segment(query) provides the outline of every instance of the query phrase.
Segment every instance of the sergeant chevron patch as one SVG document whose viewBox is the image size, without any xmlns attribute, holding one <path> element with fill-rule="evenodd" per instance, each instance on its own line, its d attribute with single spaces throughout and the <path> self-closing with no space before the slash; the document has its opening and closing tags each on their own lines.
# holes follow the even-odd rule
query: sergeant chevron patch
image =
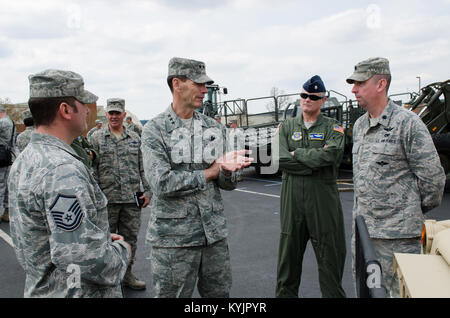
<svg viewBox="0 0 450 318">
<path fill-rule="evenodd" d="M 54 202 L 50 208 L 50 212 L 54 221 L 56 226 L 61 229 L 65 231 L 73 231 L 77 229 L 81 223 L 84 215 L 78 200 L 76 196 L 58 194 L 58 195 Z"/>
</svg>

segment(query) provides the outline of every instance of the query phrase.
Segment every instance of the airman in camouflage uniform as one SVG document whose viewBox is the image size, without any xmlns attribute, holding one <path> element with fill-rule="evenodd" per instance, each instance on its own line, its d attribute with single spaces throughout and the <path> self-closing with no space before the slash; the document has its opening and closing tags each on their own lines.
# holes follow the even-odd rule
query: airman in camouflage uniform
<svg viewBox="0 0 450 318">
<path fill-rule="evenodd" d="M 371 58 L 357 64 L 354 72 L 346 81 L 354 86 L 352 90 L 360 106 L 368 111 L 356 121 L 353 130 L 353 163 L 354 199 L 353 216 L 362 215 L 365 219 L 378 258 L 381 264 L 386 291 L 393 296 L 398 296 L 398 283 L 392 280 L 393 268 L 393 253 L 420 253 L 420 237 L 424 219 L 423 214 L 439 205 L 442 198 L 445 181 L 445 175 L 431 137 L 426 127 L 420 118 L 412 112 L 397 105 L 387 98 L 387 93 L 391 79 L 388 59 L 383 58 Z M 354 238 L 352 238 L 352 249 L 354 257 Z"/>
<path fill-rule="evenodd" d="M 139 280 L 133 275 L 132 270 L 137 248 L 137 238 L 141 222 L 141 207 L 137 206 L 134 194 L 140 191 L 141 180 L 145 192 L 143 197 L 145 201 L 142 207 L 145 208 L 148 204 L 152 195 L 149 184 L 145 178 L 142 158 L 140 137 L 134 132 L 127 129 L 123 126 L 123 120 L 126 115 L 125 108 L 125 100 L 118 98 L 109 98 L 107 102 L 106 114 L 108 121 L 108 125 L 92 134 L 90 140 L 99 157 L 98 163 L 95 167 L 95 173 L 98 178 L 100 187 L 108 199 L 108 205 L 109 219 L 111 232 L 121 234 L 130 244 L 134 255 L 123 281 L 124 285 L 133 289 L 142 290 L 146 288 L 145 282 Z"/>
<path fill-rule="evenodd" d="M 139 135 L 140 138 L 142 133 L 142 132 L 138 125 L 134 123 L 133 123 L 131 115 L 126 118 L 126 123 L 125 125 L 128 131 L 133 131 Z"/>
<path fill-rule="evenodd" d="M 34 125 L 31 113 L 29 110 L 25 110 L 22 114 L 23 120 L 26 127 L 26 130 L 19 134 L 17 138 L 17 141 L 16 146 L 19 152 L 22 152 L 28 144 L 30 140 L 32 132 L 34 131 Z"/>
<path fill-rule="evenodd" d="M 142 137 L 142 148 L 145 172 L 153 191 L 149 224 L 147 234 L 147 241 L 152 245 L 152 279 L 157 297 L 191 297 L 197 280 L 199 293 L 203 297 L 228 297 L 231 284 L 231 272 L 227 239 L 227 229 L 223 203 L 219 189 L 232 190 L 236 187 L 235 171 L 251 164 L 249 159 L 242 156 L 246 150 L 226 153 L 226 128 L 213 119 L 195 111 L 201 107 L 204 95 L 207 91 L 206 84 L 214 82 L 206 75 L 204 62 L 180 58 L 174 58 L 169 61 L 168 83 L 173 95 L 173 102 L 167 110 L 148 122 L 144 127 Z"/>
<path fill-rule="evenodd" d="M 11 166 L 7 166 L 5 167 L 0 167 L 0 222 L 2 221 L 9 222 L 8 201 L 8 186 L 7 181 Z M 14 138 L 12 138 L 12 146 L 11 143 L 11 138 L 14 131 L 15 130 L 13 121 L 10 119 L 2 105 L 0 105 L 0 144 L 12 147 L 14 152 Z M 14 155 L 13 158 L 14 161 Z"/>
<path fill-rule="evenodd" d="M 57 70 L 48 70 L 29 76 L 30 96 L 29 103 L 36 127 L 29 144 L 12 166 L 9 181 L 10 193 L 11 235 L 18 260 L 26 274 L 24 297 L 122 297 L 120 283 L 124 275 L 131 256 L 131 247 L 119 236 L 110 234 L 107 216 L 107 200 L 92 176 L 69 145 L 72 140 L 87 128 L 86 117 L 89 111 L 87 104 L 97 101 L 97 97 L 84 89 L 84 83 L 81 76 L 73 72 Z M 54 119 L 47 117 L 43 108 L 52 103 L 58 105 Z"/>
</svg>

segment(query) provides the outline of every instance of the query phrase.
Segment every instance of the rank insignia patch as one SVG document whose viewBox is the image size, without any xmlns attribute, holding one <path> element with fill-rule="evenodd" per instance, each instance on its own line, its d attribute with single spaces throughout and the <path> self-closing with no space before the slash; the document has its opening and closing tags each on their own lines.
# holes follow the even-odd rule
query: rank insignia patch
<svg viewBox="0 0 450 318">
<path fill-rule="evenodd" d="M 84 216 L 84 214 L 79 203 L 78 199 L 74 196 L 58 194 L 58 195 L 54 202 L 50 208 L 50 212 L 56 226 L 61 229 L 65 231 L 73 231 L 77 229 L 81 223 Z"/>
<path fill-rule="evenodd" d="M 292 138 L 292 140 L 296 141 L 300 141 L 302 138 L 302 133 L 300 132 L 294 132 L 294 133 L 291 138 Z"/>
<path fill-rule="evenodd" d="M 324 134 L 322 133 L 310 133 L 309 136 L 309 140 L 324 140 Z"/>
</svg>

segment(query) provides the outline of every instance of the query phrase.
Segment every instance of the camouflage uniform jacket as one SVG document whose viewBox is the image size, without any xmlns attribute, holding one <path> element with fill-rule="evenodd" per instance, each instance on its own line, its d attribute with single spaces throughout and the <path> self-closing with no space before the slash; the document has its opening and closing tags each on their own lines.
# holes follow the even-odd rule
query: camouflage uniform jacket
<svg viewBox="0 0 450 318">
<path fill-rule="evenodd" d="M 126 271 L 130 255 L 125 245 L 119 241 L 111 242 L 107 212 L 107 200 L 91 175 L 70 146 L 54 136 L 33 132 L 30 143 L 13 164 L 8 182 L 10 189 L 10 219 L 11 235 L 18 260 L 25 271 L 26 277 L 24 297 L 122 297 L 120 283 Z"/>
<path fill-rule="evenodd" d="M 217 180 L 206 182 L 206 177 L 203 170 L 209 168 L 216 159 L 226 151 L 226 132 L 224 127 L 211 118 L 195 112 L 190 130 L 183 128 L 183 123 L 170 106 L 167 111 L 155 117 L 144 126 L 142 137 L 142 148 L 144 160 L 145 173 L 150 183 L 154 196 L 150 206 L 151 212 L 147 234 L 147 241 L 154 247 L 175 247 L 202 246 L 219 241 L 227 237 L 226 219 L 222 199 L 219 188 L 232 191 L 236 186 L 236 176 L 233 172 L 228 178 L 221 172 Z M 174 150 L 180 143 L 180 139 L 186 141 L 189 153 L 186 159 L 181 161 L 177 156 L 179 152 Z M 210 152 L 211 158 L 202 155 Z M 217 150 L 209 152 L 213 148 Z"/>
<path fill-rule="evenodd" d="M 17 140 L 16 146 L 20 153 L 21 152 L 22 152 L 28 144 L 30 141 L 31 135 L 34 130 L 34 127 L 30 126 L 31 127 L 27 127 L 25 131 L 24 131 L 18 135 Z"/>
<path fill-rule="evenodd" d="M 145 177 L 141 149 L 141 141 L 139 137 L 136 133 L 129 131 L 125 128 L 119 140 L 110 132 L 109 125 L 92 134 L 90 141 L 93 147 L 99 155 L 98 164 L 94 167 L 96 176 L 98 177 L 100 187 L 108 199 L 108 203 L 135 203 L 134 193 L 141 191 L 140 186 L 141 180 L 146 196 L 150 199 L 152 195 L 149 185 Z"/>
<path fill-rule="evenodd" d="M 11 137 L 13 131 L 13 127 L 14 125 L 11 119 L 7 115 L 2 118 L 0 118 L 0 144 L 6 145 L 10 145 Z M 14 144 L 14 137 L 13 139 L 13 146 Z"/>
<path fill-rule="evenodd" d="M 13 131 L 15 131 L 14 123 L 7 115 L 2 118 L 0 118 L 0 144 L 8 146 L 12 146 L 12 150 L 13 156 L 13 160 L 15 160 L 16 156 L 17 156 L 15 148 L 16 145 L 14 136 L 12 139 L 12 145 L 11 144 L 11 137 L 13 133 Z M 1 168 L 7 169 L 7 167 L 3 167 Z"/>
<path fill-rule="evenodd" d="M 423 222 L 423 214 L 440 204 L 442 198 L 445 181 L 445 175 L 431 137 L 425 125 L 417 115 L 410 111 L 400 107 L 389 100 L 388 104 L 379 118 L 379 122 L 374 127 L 370 127 L 368 112 L 356 121 L 353 131 L 353 143 L 354 216 L 360 215 L 364 216 L 371 238 L 407 238 L 420 236 Z"/>
<path fill-rule="evenodd" d="M 138 125 L 137 125 L 133 123 L 129 124 L 126 124 L 126 126 L 127 130 L 132 131 L 133 131 L 139 135 L 140 138 L 142 133 L 142 132 Z"/>
</svg>

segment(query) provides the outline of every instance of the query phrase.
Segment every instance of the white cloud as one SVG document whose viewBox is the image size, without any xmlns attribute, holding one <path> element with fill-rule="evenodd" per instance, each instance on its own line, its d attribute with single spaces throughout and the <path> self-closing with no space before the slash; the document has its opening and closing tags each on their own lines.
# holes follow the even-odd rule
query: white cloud
<svg viewBox="0 0 450 318">
<path fill-rule="evenodd" d="M 131 111 L 143 119 L 149 119 L 165 109 L 172 99 L 166 82 L 168 60 L 174 56 L 188 57 L 205 61 L 208 73 L 217 83 L 228 87 L 230 93 L 227 98 L 248 98 L 268 95 L 272 87 L 276 86 L 288 93 L 296 92 L 308 77 L 319 73 L 325 81 L 327 88 L 339 91 L 351 98 L 351 87 L 345 83 L 345 77 L 349 75 L 357 62 L 372 56 L 389 57 L 394 78 L 390 91 L 397 92 L 417 88 L 417 75 L 421 75 L 423 83 L 448 79 L 450 46 L 448 1 L 363 1 L 356 4 L 352 1 L 318 1 L 314 3 L 303 1 L 240 0 L 218 1 L 167 1 L 163 0 L 105 1 L 12 1 L 0 0 L 0 67 L 4 76 L 0 77 L 1 97 L 9 97 L 16 102 L 26 101 L 28 97 L 27 75 L 50 67 L 74 70 L 84 76 L 87 88 L 100 97 L 99 103 L 103 105 L 108 97 L 124 97 Z"/>
</svg>

